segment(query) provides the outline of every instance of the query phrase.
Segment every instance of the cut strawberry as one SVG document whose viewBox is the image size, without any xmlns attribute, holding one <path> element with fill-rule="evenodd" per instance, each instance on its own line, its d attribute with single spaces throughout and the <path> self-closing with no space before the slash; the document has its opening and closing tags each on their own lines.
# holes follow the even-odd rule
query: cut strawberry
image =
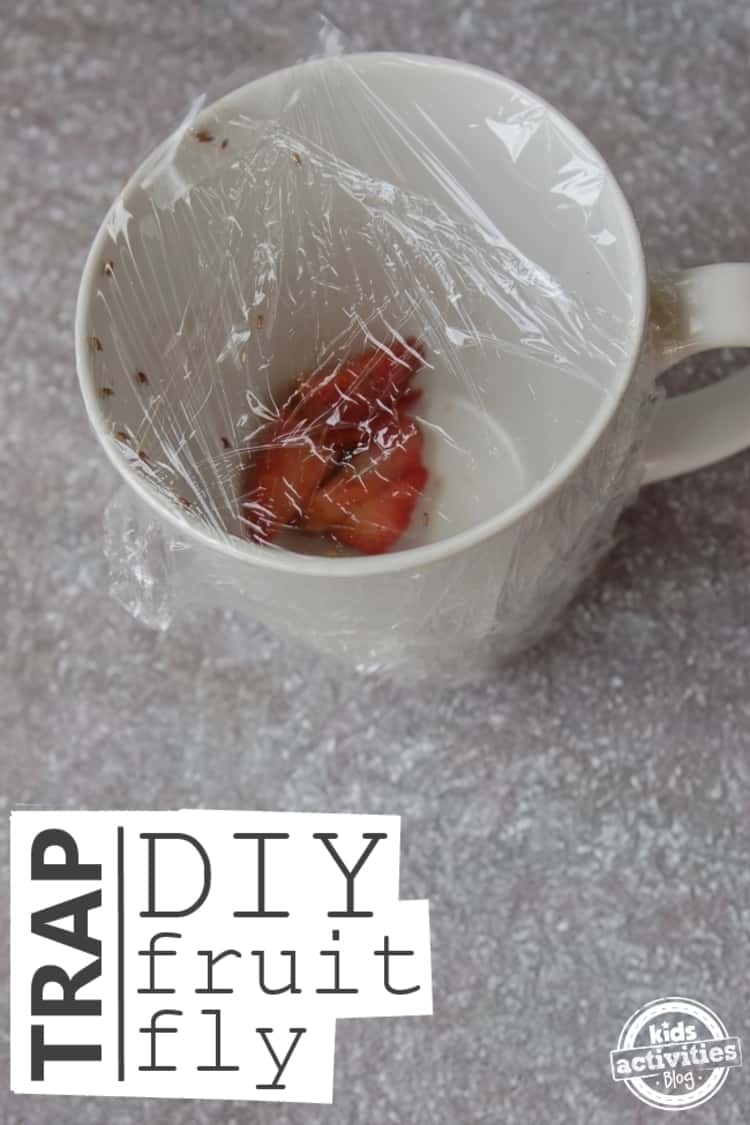
<svg viewBox="0 0 750 1125">
<path fill-rule="evenodd" d="M 330 529 L 332 536 L 340 542 L 365 554 L 381 554 L 394 545 L 409 525 L 416 503 L 426 484 L 428 474 L 424 465 L 419 465 L 397 480 L 389 482 L 383 489 L 355 506 L 343 523 L 338 523 Z"/>
<path fill-rule="evenodd" d="M 240 505 L 250 538 L 257 542 L 271 541 L 284 528 L 302 516 L 312 496 L 335 462 L 337 451 L 330 445 L 318 444 L 311 439 L 299 438 L 298 440 L 268 445 L 242 475 Z"/>
<path fill-rule="evenodd" d="M 369 349 L 356 358 L 308 377 L 296 388 L 300 397 L 294 411 L 295 419 L 303 418 L 309 423 L 322 423 L 326 425 L 358 424 L 376 409 L 387 409 L 394 406 L 406 388 L 408 382 L 423 363 L 423 346 L 413 339 L 394 341 L 389 348 L 379 346 Z"/>
<path fill-rule="evenodd" d="M 423 346 L 414 338 L 368 349 L 344 364 L 329 365 L 299 381 L 280 409 L 278 418 L 263 433 L 263 448 L 242 472 L 240 506 L 249 536 L 257 542 L 271 542 L 281 529 L 304 521 L 307 530 L 328 530 L 332 520 L 348 522 L 356 507 L 407 472 L 421 466 L 422 435 L 415 422 L 404 415 L 402 401 L 415 402 L 421 393 L 407 385 L 423 362 Z M 392 509 L 404 509 L 403 496 L 400 492 L 398 505 L 391 499 Z M 339 463 L 348 457 L 350 468 L 336 470 Z"/>
<path fill-rule="evenodd" d="M 322 531 L 346 518 L 354 508 L 368 498 L 384 490 L 388 484 L 401 478 L 407 473 L 421 465 L 423 445 L 422 432 L 414 420 L 400 413 L 394 417 L 385 417 L 380 428 L 375 430 L 372 443 L 366 450 L 356 455 L 322 486 L 315 491 L 306 508 L 303 526 L 307 531 Z"/>
<path fill-rule="evenodd" d="M 299 429 L 291 432 L 284 432 L 289 423 L 288 418 L 279 419 L 265 434 L 264 446 L 244 473 L 241 482 L 241 507 L 251 540 L 258 542 L 271 542 L 284 527 L 300 522 L 318 488 L 335 467 L 339 459 L 351 450 L 358 451 L 369 447 L 375 435 L 383 430 L 389 418 L 382 414 L 359 426 L 321 428 L 317 437 L 311 432 L 306 434 Z"/>
</svg>

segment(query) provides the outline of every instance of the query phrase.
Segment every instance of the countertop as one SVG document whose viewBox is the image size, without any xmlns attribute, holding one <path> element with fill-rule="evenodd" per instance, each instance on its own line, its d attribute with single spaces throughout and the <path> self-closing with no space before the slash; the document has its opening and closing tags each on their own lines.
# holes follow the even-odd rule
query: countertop
<svg viewBox="0 0 750 1125">
<path fill-rule="evenodd" d="M 151 4 L 141 0 L 22 0 L 1 14 L 0 304 L 2 371 L 2 574 L 5 662 L 0 693 L 3 811 L 13 808 L 247 808 L 396 813 L 402 815 L 401 895 L 431 902 L 435 1016 L 354 1022 L 339 1030 L 333 1107 L 2 1096 L 2 1120 L 10 1125 L 109 1125 L 364 1122 L 631 1125 L 660 1118 L 610 1079 L 609 1054 L 626 1019 L 644 1002 L 669 993 L 701 999 L 750 1044 L 749 863 L 750 454 L 645 491 L 620 521 L 613 550 L 548 640 L 492 677 L 455 691 L 361 680 L 313 660 L 234 613 L 188 614 L 163 634 L 136 624 L 108 595 L 101 516 L 117 484 L 86 422 L 75 376 L 72 335 L 75 293 L 85 254 L 105 210 L 137 161 L 174 123 L 196 93 L 240 67 L 251 75 L 304 54 L 313 7 L 298 0 Z M 749 9 L 743 1 L 569 0 L 521 3 L 340 0 L 332 14 L 358 44 L 455 56 L 507 73 L 559 106 L 607 156 L 635 210 L 652 269 L 750 258 Z M 747 1121 L 750 1078 L 736 1069 L 716 1097 L 689 1120 L 727 1124 Z M 739 359 L 722 353 L 672 376 L 672 386 L 709 380 Z"/>
</svg>

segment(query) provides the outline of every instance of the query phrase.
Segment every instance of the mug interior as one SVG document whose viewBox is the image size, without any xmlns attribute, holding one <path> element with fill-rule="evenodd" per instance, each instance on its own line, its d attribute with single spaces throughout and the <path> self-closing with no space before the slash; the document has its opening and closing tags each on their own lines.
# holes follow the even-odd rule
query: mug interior
<svg viewBox="0 0 750 1125">
<path fill-rule="evenodd" d="M 311 61 L 252 83 L 205 110 L 160 147 L 135 175 L 101 229 L 85 272 L 79 307 L 79 367 L 89 411 L 117 466 L 166 513 L 217 541 L 243 538 L 239 493 L 240 470 L 297 374 L 331 358 L 347 358 L 369 342 L 413 334 L 426 342 L 427 362 L 417 381 L 424 393 L 414 412 L 422 420 L 431 483 L 398 552 L 453 540 L 527 506 L 588 449 L 611 415 L 630 373 L 643 327 L 645 296 L 641 248 L 631 214 L 607 165 L 575 128 L 538 98 L 502 77 L 462 64 L 413 56 L 365 55 Z M 320 542 L 290 533 L 279 546 L 303 554 L 326 550 Z"/>
</svg>

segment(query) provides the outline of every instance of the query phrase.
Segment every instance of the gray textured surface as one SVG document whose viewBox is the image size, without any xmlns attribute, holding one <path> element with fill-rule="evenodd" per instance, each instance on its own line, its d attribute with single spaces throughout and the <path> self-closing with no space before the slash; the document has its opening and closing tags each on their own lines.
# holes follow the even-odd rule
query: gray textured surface
<svg viewBox="0 0 750 1125">
<path fill-rule="evenodd" d="M 185 621 L 163 637 L 133 624 L 107 596 L 101 550 L 101 515 L 115 481 L 86 425 L 74 377 L 71 329 L 75 291 L 83 257 L 100 217 L 136 160 L 172 123 L 193 93 L 239 66 L 282 64 L 297 52 L 309 7 L 293 3 L 25 2 L 2 11 L 0 160 L 3 594 L 7 659 L 1 699 L 3 799 L 7 805 L 290 808 L 403 813 L 402 893 L 432 900 L 435 1018 L 350 1024 L 339 1037 L 333 1108 L 1 1097 L 3 1120 L 14 1125 L 276 1122 L 636 1123 L 662 1120 L 609 1080 L 608 1054 L 626 1017 L 645 1000 L 674 991 L 707 1001 L 750 1044 L 748 809 L 750 791 L 748 661 L 750 653 L 748 455 L 690 478 L 650 489 L 621 523 L 617 548 L 548 642 L 491 681 L 452 694 L 341 680 L 235 617 Z M 750 258 L 749 15 L 745 1 L 709 2 L 416 3 L 370 4 L 341 0 L 335 17 L 371 45 L 456 55 L 504 71 L 552 99 L 607 155 L 634 205 L 652 266 Z M 690 1122 L 744 1123 L 750 1104 L 750 1068 L 732 1073 L 725 1089 Z M 692 373 L 705 379 L 728 366 L 717 356 Z"/>
</svg>

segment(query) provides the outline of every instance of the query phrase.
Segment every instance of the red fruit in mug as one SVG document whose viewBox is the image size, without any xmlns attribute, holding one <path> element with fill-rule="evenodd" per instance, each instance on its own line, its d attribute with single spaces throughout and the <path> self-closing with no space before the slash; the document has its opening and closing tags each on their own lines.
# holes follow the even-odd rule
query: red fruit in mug
<svg viewBox="0 0 750 1125">
<path fill-rule="evenodd" d="M 258 454 L 250 467 L 244 471 L 241 483 L 240 507 L 250 538 L 257 542 L 270 542 L 282 529 L 301 517 L 314 493 L 336 461 L 336 449 L 301 436 L 270 444 Z"/>
<path fill-rule="evenodd" d="M 424 465 L 418 465 L 397 480 L 389 482 L 382 490 L 370 496 L 352 509 L 345 521 L 331 528 L 331 533 L 336 540 L 365 554 L 381 554 L 394 545 L 409 525 L 416 503 L 426 484 L 428 474 Z"/>
<path fill-rule="evenodd" d="M 396 403 L 406 388 L 408 382 L 423 363 L 422 345 L 412 338 L 403 342 L 395 341 L 387 348 L 379 345 L 344 363 L 310 376 L 299 385 L 296 392 L 301 396 L 294 411 L 295 420 L 302 418 L 312 424 L 338 425 L 355 424 L 364 420 L 376 409 L 387 409 Z"/>
<path fill-rule="evenodd" d="M 323 531 L 345 519 L 356 506 L 413 470 L 422 465 L 423 435 L 417 423 L 409 417 L 399 414 L 394 417 L 385 417 L 380 427 L 374 430 L 373 443 L 364 451 L 356 455 L 313 494 L 306 508 L 303 526 L 307 531 Z"/>
<path fill-rule="evenodd" d="M 277 420 L 264 431 L 264 447 L 242 474 L 240 505 L 250 538 L 258 542 L 271 542 L 282 528 L 300 522 L 321 485 L 343 454 L 383 443 L 382 434 L 393 432 L 394 409 L 405 392 L 415 402 L 415 393 L 406 386 L 423 362 L 423 346 L 414 339 L 368 349 L 353 359 L 312 374 L 299 383 L 282 406 Z M 368 493 L 360 491 L 352 499 L 361 500 Z M 385 479 L 391 479 L 398 473 L 395 466 Z M 401 470 L 413 462 L 401 459 Z"/>
</svg>

